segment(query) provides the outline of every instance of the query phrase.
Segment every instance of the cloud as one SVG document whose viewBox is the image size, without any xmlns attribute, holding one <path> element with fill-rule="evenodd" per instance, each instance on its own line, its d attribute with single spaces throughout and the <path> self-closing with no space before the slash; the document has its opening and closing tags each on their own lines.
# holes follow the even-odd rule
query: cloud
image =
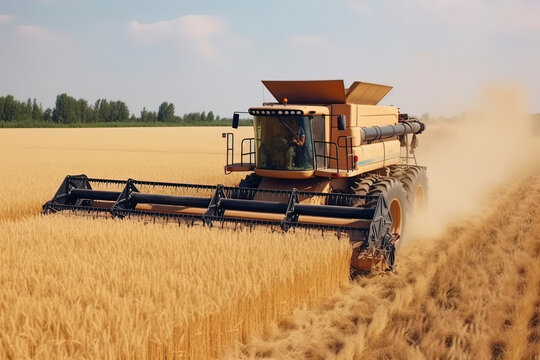
<svg viewBox="0 0 540 360">
<path fill-rule="evenodd" d="M 145 44 L 166 43 L 171 42 L 176 45 L 182 47 L 189 45 L 194 46 L 198 53 L 208 59 L 215 59 L 223 53 L 220 50 L 222 41 L 230 42 L 236 40 L 232 34 L 227 23 L 220 16 L 200 15 L 187 15 L 170 20 L 144 24 L 137 21 L 133 21 L 129 24 L 128 29 L 130 36 L 138 42 Z"/>
<path fill-rule="evenodd" d="M 301 48 L 301 49 L 325 46 L 327 42 L 326 38 L 320 36 L 306 35 L 293 35 L 287 39 L 287 44 L 292 48 Z"/>
<path fill-rule="evenodd" d="M 70 36 L 60 33 L 58 33 L 43 27 L 32 25 L 19 25 L 21 26 L 16 26 L 16 30 L 19 36 L 23 39 L 33 43 L 37 46 L 41 47 L 43 44 L 47 44 L 51 45 L 54 44 L 59 45 L 64 44 L 70 41 Z"/>
<path fill-rule="evenodd" d="M 16 17 L 14 15 L 6 14 L 0 14 L 0 24 L 5 24 L 12 23 L 16 21 Z"/>
</svg>

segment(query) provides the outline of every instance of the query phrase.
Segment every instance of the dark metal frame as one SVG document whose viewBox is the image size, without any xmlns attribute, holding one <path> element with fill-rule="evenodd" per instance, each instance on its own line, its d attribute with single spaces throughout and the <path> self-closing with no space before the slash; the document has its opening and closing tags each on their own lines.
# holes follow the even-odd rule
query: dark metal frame
<svg viewBox="0 0 540 360">
<path fill-rule="evenodd" d="M 314 140 L 313 142 L 315 170 L 318 170 L 317 161 L 318 158 L 324 158 L 324 168 L 328 168 L 328 164 L 330 160 L 336 160 L 337 174 L 344 171 L 349 172 L 354 170 L 354 157 L 352 140 L 352 136 L 338 136 L 337 143 L 333 142 L 321 141 Z M 346 170 L 341 169 L 339 165 L 339 148 L 345 148 L 347 161 L 346 164 Z M 316 144 L 322 144 L 324 149 L 324 154 L 318 154 Z M 327 151 L 328 146 L 332 147 L 332 145 L 336 155 L 335 157 L 326 153 L 331 153 L 332 148 L 330 148 L 330 151 Z M 340 145 L 340 139 L 345 139 L 345 145 Z"/>
<path fill-rule="evenodd" d="M 231 165 L 234 160 L 234 134 L 229 132 L 230 133 L 222 133 L 222 137 L 227 139 L 226 140 L 226 163 L 225 170 L 224 170 L 226 175 L 227 175 L 233 172 L 227 170 L 229 165 Z"/>
<path fill-rule="evenodd" d="M 255 168 L 255 138 L 244 138 L 241 142 L 241 157 L 240 162 L 241 166 L 248 165 Z M 222 133 L 222 137 L 226 139 L 226 165 L 224 169 L 225 174 L 228 175 L 232 173 L 232 171 L 228 170 L 231 165 L 234 165 L 234 134 L 229 132 L 230 133 Z M 249 156 L 249 163 L 243 161 L 246 156 Z M 249 151 L 245 150 L 245 147 L 249 147 Z M 246 146 L 246 141 L 248 142 L 248 146 Z"/>
<path fill-rule="evenodd" d="M 249 156 L 249 163 L 245 163 L 251 166 L 255 166 L 255 138 L 253 137 L 251 138 L 246 138 L 242 139 L 241 144 L 241 166 L 245 165 L 244 164 L 244 158 L 245 156 Z M 247 140 L 249 144 L 249 151 L 244 151 L 245 143 Z"/>
<path fill-rule="evenodd" d="M 318 158 L 322 158 L 324 161 L 324 168 L 328 168 L 328 164 L 331 159 L 336 161 L 337 170 L 339 173 L 339 166 L 338 147 L 335 142 L 331 142 L 315 140 L 313 142 L 314 156 L 315 170 L 318 170 Z M 317 154 L 317 144 L 322 144 L 324 150 L 323 154 Z M 331 156 L 331 148 L 329 151 L 327 150 L 329 146 L 334 146 L 336 155 L 335 157 Z"/>
<path fill-rule="evenodd" d="M 141 217 L 158 221 L 176 220 L 179 224 L 183 221 L 189 225 L 199 223 L 212 227 L 215 223 L 226 224 L 246 224 L 251 227 L 262 225 L 287 231 L 292 228 L 312 229 L 347 234 L 356 242 L 360 242 L 362 248 L 381 248 L 387 241 L 392 224 L 392 220 L 387 204 L 382 196 L 365 196 L 350 194 L 339 194 L 351 203 L 360 199 L 365 203 L 376 204 L 368 207 L 356 207 L 333 205 L 319 205 L 300 203 L 301 199 L 319 196 L 327 199 L 337 194 L 299 191 L 295 189 L 289 190 L 277 190 L 206 185 L 178 183 L 130 180 L 126 181 L 90 178 L 85 175 L 66 176 L 53 198 L 43 205 L 43 213 L 48 214 L 63 211 L 111 216 L 121 218 Z M 212 191 L 211 197 L 167 195 L 143 193 L 138 190 L 141 185 Z M 306 223 L 297 221 L 301 215 L 334 218 L 355 219 L 369 221 L 368 227 Z M 183 206 L 206 209 L 203 215 L 136 209 L 138 203 L 157 205 Z M 238 218 L 225 216 L 225 210 L 245 211 L 259 213 L 284 214 L 281 221 L 273 220 Z M 122 191 L 93 190 L 90 183 L 123 185 Z M 273 195 L 288 199 L 284 202 L 255 200 L 251 200 L 256 193 Z M 109 207 L 95 207 L 94 200 L 107 201 L 114 204 Z"/>
<path fill-rule="evenodd" d="M 347 168 L 347 172 L 352 171 L 354 168 L 354 157 L 352 140 L 352 136 L 339 136 L 337 139 L 338 149 L 341 148 L 346 148 Z M 340 145 L 340 141 L 341 139 L 345 139 L 345 144 L 344 146 Z"/>
</svg>

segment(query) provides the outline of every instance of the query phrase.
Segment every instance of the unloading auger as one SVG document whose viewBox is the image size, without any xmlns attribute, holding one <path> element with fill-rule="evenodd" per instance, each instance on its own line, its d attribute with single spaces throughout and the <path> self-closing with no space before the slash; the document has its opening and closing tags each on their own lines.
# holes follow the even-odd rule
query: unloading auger
<svg viewBox="0 0 540 360">
<path fill-rule="evenodd" d="M 224 172 L 244 171 L 251 172 L 237 187 L 134 180 L 115 180 L 92 178 L 82 175 L 67 176 L 52 199 L 43 206 L 43 213 L 70 212 L 121 218 L 139 218 L 180 224 L 231 227 L 254 227 L 265 226 L 278 231 L 301 229 L 315 230 L 321 233 L 348 237 L 353 249 L 351 267 L 363 270 L 393 270 L 396 249 L 404 228 L 406 214 L 410 209 L 424 205 L 427 193 L 426 167 L 416 165 L 414 150 L 417 144 L 416 135 L 424 131 L 425 125 L 390 106 L 375 106 L 391 88 L 387 86 L 356 82 L 346 91 L 341 80 L 327 81 L 265 81 L 266 88 L 281 102 L 248 109 L 254 119 L 254 137 L 241 140 L 241 163 L 234 163 L 234 133 L 223 133 L 227 141 L 227 162 Z M 233 115 L 233 128 L 238 127 L 239 113 Z"/>
</svg>

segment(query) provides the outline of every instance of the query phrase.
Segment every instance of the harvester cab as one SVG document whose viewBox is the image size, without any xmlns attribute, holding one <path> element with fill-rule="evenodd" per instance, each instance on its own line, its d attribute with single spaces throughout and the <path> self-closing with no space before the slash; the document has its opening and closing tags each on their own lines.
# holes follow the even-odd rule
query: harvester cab
<svg viewBox="0 0 540 360">
<path fill-rule="evenodd" d="M 392 87 L 355 81 L 347 90 L 342 80 L 325 81 L 262 81 L 278 102 L 250 108 L 248 112 L 253 118 L 254 136 L 241 140 L 240 162 L 235 162 L 234 132 L 223 133 L 227 143 L 225 173 L 249 172 L 237 187 L 130 180 L 114 180 L 89 178 L 84 175 L 67 176 L 53 198 L 43 206 L 44 213 L 63 211 L 128 218 L 135 217 L 179 223 L 212 225 L 216 223 L 268 227 L 285 231 L 297 228 L 348 237 L 352 246 L 351 266 L 357 270 L 393 269 L 396 248 L 403 231 L 408 210 L 425 201 L 427 192 L 426 167 L 418 166 L 411 150 L 409 136 L 415 136 L 424 130 L 424 124 L 399 112 L 396 107 L 376 105 Z M 233 115 L 233 128 L 238 128 L 239 112 Z"/>
</svg>

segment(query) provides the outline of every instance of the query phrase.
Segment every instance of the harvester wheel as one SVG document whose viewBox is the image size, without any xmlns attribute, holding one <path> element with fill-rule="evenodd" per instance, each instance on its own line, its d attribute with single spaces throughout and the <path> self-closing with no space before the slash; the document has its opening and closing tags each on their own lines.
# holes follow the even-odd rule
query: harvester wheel
<svg viewBox="0 0 540 360">
<path fill-rule="evenodd" d="M 259 187 L 261 180 L 262 182 L 262 178 L 254 173 L 250 173 L 252 174 L 247 175 L 244 179 L 239 182 L 238 188 L 244 188 L 255 189 Z M 241 199 L 251 200 L 255 197 L 255 192 L 242 189 L 238 189 L 233 192 L 232 198 Z"/>
<path fill-rule="evenodd" d="M 361 199 L 358 199 L 353 202 L 349 199 L 345 199 L 338 194 L 350 194 L 366 196 L 369 191 L 372 185 L 376 182 L 378 178 L 374 176 L 368 176 L 363 178 L 356 178 L 347 191 L 341 190 L 333 190 L 332 193 L 336 195 L 328 197 L 327 204 L 330 205 L 353 206 L 356 207 L 365 205 L 365 200 Z"/>
<path fill-rule="evenodd" d="M 240 180 L 239 187 L 250 188 L 258 188 L 262 179 L 263 178 L 259 176 L 254 173 L 252 173 L 248 175 L 241 181 Z"/>
<path fill-rule="evenodd" d="M 405 189 L 401 183 L 397 179 L 393 178 L 383 177 L 374 182 L 367 195 L 382 195 L 384 198 L 391 214 L 393 223 L 390 232 L 402 236 L 405 225 L 407 207 L 408 203 Z M 368 201 L 368 205 L 370 205 Z"/>
<path fill-rule="evenodd" d="M 395 253 L 399 246 L 399 242 L 395 243 L 395 239 L 400 237 L 403 232 L 405 221 L 405 213 L 407 205 L 406 193 L 402 184 L 396 179 L 387 177 L 369 176 L 368 177 L 357 179 L 351 187 L 351 191 L 358 195 L 383 196 L 386 202 L 392 217 L 393 223 L 390 233 L 375 249 L 359 250 L 353 250 L 351 262 L 351 268 L 353 274 L 358 271 L 371 271 L 375 269 L 392 271 L 394 269 Z M 362 203 L 355 204 L 355 206 L 374 206 L 377 200 L 372 200 L 366 201 L 358 200 Z M 391 236 L 395 234 L 400 236 Z"/>
<path fill-rule="evenodd" d="M 377 182 L 379 178 L 372 176 L 368 176 L 363 178 L 358 178 L 351 186 L 349 192 L 356 195 L 367 196 L 373 184 Z M 361 199 L 357 199 L 352 205 L 356 207 L 365 205 L 366 201 Z"/>
<path fill-rule="evenodd" d="M 391 169 L 391 176 L 397 178 L 402 184 L 406 192 L 408 203 L 407 209 L 412 213 L 417 213 L 425 210 L 427 206 L 428 188 L 428 181 L 426 168 L 421 166 L 411 166 L 409 167 L 398 167 Z"/>
</svg>

